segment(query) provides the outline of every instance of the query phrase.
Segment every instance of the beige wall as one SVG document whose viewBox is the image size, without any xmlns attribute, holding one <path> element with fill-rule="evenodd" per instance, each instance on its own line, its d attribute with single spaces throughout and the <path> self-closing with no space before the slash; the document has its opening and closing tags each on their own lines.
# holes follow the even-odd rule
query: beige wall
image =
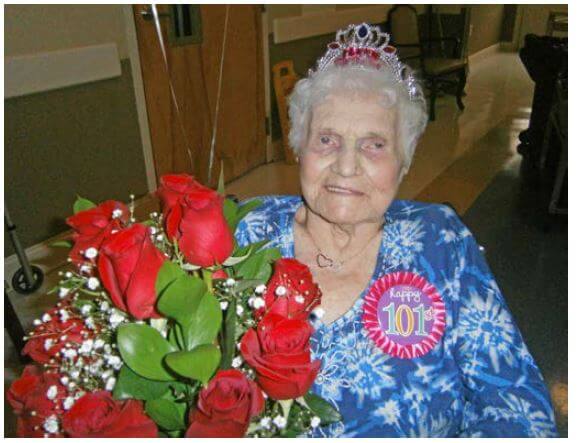
<svg viewBox="0 0 582 443">
<path fill-rule="evenodd" d="M 128 54 L 123 17 L 122 5 L 58 5 L 4 5 L 4 14 L 5 56 L 12 56 L 94 45 L 115 42 L 121 59 L 127 58 Z"/>
<path fill-rule="evenodd" d="M 471 20 L 472 32 L 469 37 L 468 48 L 468 53 L 472 54 L 500 42 L 501 30 L 503 22 L 504 4 L 495 5 L 490 3 L 489 5 L 471 5 Z"/>
<path fill-rule="evenodd" d="M 525 35 L 531 33 L 539 35 L 546 35 L 547 23 L 550 12 L 568 12 L 568 4 L 556 4 L 554 5 L 524 5 L 520 6 L 522 10 L 522 16 L 519 41 L 519 47 L 523 46 Z"/>
</svg>

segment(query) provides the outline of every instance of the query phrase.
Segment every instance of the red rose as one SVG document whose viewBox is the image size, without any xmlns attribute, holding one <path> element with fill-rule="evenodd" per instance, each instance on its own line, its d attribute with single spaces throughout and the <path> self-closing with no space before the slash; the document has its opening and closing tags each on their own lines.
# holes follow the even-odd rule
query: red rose
<svg viewBox="0 0 582 443">
<path fill-rule="evenodd" d="M 201 189 L 206 189 L 201 184 L 194 180 L 192 176 L 185 174 L 168 174 L 161 177 L 160 186 L 156 192 L 156 194 L 161 200 L 164 215 L 178 203 L 180 199 L 190 192 Z"/>
<path fill-rule="evenodd" d="M 123 438 L 132 437 L 137 438 L 158 437 L 157 425 L 144 413 L 141 401 L 132 399 L 124 401 L 115 401 L 108 391 L 96 391 L 85 395 L 75 402 L 72 408 L 63 415 L 62 423 L 64 432 L 70 437 L 93 438 Z"/>
<path fill-rule="evenodd" d="M 319 286 L 314 282 L 310 271 L 308 267 L 295 259 L 289 258 L 283 258 L 276 261 L 273 274 L 269 282 L 264 296 L 265 302 L 265 307 L 255 311 L 255 315 L 260 319 L 267 312 L 281 315 L 288 318 L 295 318 L 307 320 L 311 311 L 320 304 L 322 295 Z M 279 289 L 283 293 L 278 295 L 277 290 L 281 287 L 285 290 Z"/>
<path fill-rule="evenodd" d="M 268 313 L 257 326 L 257 330 L 251 328 L 246 332 L 241 341 L 241 354 L 248 364 L 255 369 L 257 380 L 261 388 L 272 398 L 276 400 L 292 399 L 303 396 L 310 388 L 319 370 L 321 361 L 311 361 L 310 352 L 310 339 L 313 329 L 307 321 L 294 318 L 289 319 L 277 314 Z"/>
<path fill-rule="evenodd" d="M 154 245 L 151 240 L 146 226 L 139 224 L 135 224 L 128 228 L 110 236 L 103 244 L 98 261 L 98 268 L 102 283 L 109 293 L 115 306 L 138 319 L 155 318 L 160 317 L 155 310 L 156 296 L 155 283 L 158 272 L 165 260 L 164 256 Z"/>
<path fill-rule="evenodd" d="M 177 240 L 180 249 L 189 263 L 204 267 L 209 267 L 221 263 L 227 259 L 233 251 L 234 245 L 232 234 L 223 213 L 223 197 L 216 192 L 208 188 L 201 188 L 186 195 L 174 206 L 169 210 L 166 220 L 166 231 L 170 240 Z"/>
<path fill-rule="evenodd" d="M 214 279 L 227 279 L 228 277 L 228 275 L 224 269 L 218 269 L 218 270 L 212 273 L 211 278 Z"/>
<path fill-rule="evenodd" d="M 67 218 L 66 223 L 75 231 L 71 237 L 74 241 L 74 245 L 69 254 L 74 263 L 81 263 L 87 259 L 80 252 L 85 251 L 89 248 L 93 247 L 98 250 L 105 239 L 110 235 L 112 231 L 121 229 L 128 219 L 128 209 L 123 203 L 111 200 L 108 200 L 93 208 L 79 212 L 71 217 Z"/>
<path fill-rule="evenodd" d="M 73 316 L 65 303 L 60 306 L 49 310 L 46 314 L 50 315 L 50 320 L 41 324 L 34 329 L 33 335 L 29 337 L 22 351 L 23 354 L 31 357 L 36 363 L 48 363 L 51 358 L 60 358 L 60 352 L 66 343 L 82 343 L 83 339 L 82 332 L 86 330 L 83 321 L 77 318 L 68 318 Z M 66 336 L 65 341 L 61 340 L 62 336 Z M 60 311 L 64 311 L 64 317 Z"/>
<path fill-rule="evenodd" d="M 210 382 L 207 387 L 200 392 L 197 407 L 190 411 L 190 426 L 186 433 L 186 437 L 210 438 L 217 437 L 244 437 L 252 417 L 258 415 L 264 408 L 264 398 L 258 386 L 241 372 L 234 369 L 228 370 L 220 370 Z"/>
<path fill-rule="evenodd" d="M 66 395 L 65 389 L 59 381 L 58 375 L 54 373 L 43 372 L 34 366 L 27 366 L 23 372 L 22 376 L 12 384 L 7 394 L 7 399 L 17 416 L 17 437 L 42 437 L 46 434 L 53 436 L 62 436 L 58 424 L 59 419 L 62 412 L 62 402 Z M 47 419 L 52 419 L 55 423 L 56 427 L 53 432 L 48 432 L 51 428 L 45 429 Z"/>
</svg>

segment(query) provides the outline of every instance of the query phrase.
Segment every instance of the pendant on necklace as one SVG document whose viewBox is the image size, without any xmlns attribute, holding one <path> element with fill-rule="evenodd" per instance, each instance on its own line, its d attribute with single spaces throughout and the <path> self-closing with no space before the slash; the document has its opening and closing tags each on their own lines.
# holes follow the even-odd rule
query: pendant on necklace
<svg viewBox="0 0 582 443">
<path fill-rule="evenodd" d="M 316 261 L 318 266 L 321 268 L 333 268 L 334 266 L 334 261 L 322 253 L 318 253 L 316 257 Z"/>
</svg>

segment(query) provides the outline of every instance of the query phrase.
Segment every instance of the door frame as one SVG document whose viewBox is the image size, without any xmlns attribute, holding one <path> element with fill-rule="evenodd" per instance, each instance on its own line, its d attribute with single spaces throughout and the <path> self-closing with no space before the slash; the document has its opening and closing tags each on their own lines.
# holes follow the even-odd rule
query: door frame
<svg viewBox="0 0 582 443">
<path fill-rule="evenodd" d="M 136 29 L 132 4 L 124 4 L 123 9 L 123 18 L 125 25 L 128 51 L 131 65 L 135 98 L 144 157 L 148 188 L 149 192 L 155 191 L 157 187 L 157 181 L 146 102 L 145 95 L 145 89 L 141 69 L 141 64 Z M 272 162 L 275 154 L 272 143 L 271 128 L 271 99 L 270 95 L 271 81 L 269 50 L 269 38 L 267 13 L 263 10 L 261 14 L 264 73 L 265 93 L 265 118 L 268 123 L 265 148 L 266 163 Z"/>
</svg>

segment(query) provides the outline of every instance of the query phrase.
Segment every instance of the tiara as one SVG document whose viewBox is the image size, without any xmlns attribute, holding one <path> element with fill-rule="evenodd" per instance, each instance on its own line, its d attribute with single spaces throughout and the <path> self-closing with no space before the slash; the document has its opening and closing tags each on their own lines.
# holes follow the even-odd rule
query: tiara
<svg viewBox="0 0 582 443">
<path fill-rule="evenodd" d="M 351 24 L 347 28 L 338 30 L 336 34 L 336 39 L 327 45 L 326 53 L 317 61 L 317 67 L 315 71 L 310 69 L 308 73 L 310 77 L 317 72 L 321 72 L 334 65 L 340 65 L 371 66 L 379 69 L 383 66 L 389 66 L 397 81 L 404 84 L 408 91 L 410 100 L 423 100 L 422 90 L 419 83 L 412 74 L 411 69 L 400 61 L 396 54 L 396 48 L 390 45 L 390 38 L 389 34 L 382 32 L 378 26 L 371 26 L 366 23 L 355 25 Z"/>
</svg>

